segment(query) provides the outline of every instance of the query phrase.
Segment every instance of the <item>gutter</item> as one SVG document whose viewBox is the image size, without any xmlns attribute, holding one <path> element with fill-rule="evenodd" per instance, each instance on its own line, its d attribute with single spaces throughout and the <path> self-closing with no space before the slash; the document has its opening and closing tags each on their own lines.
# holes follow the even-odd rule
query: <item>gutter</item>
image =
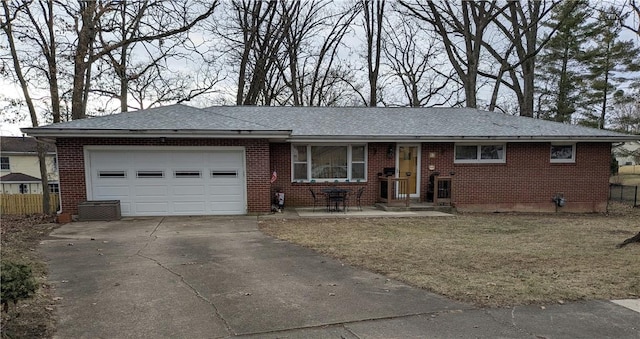
<svg viewBox="0 0 640 339">
<path fill-rule="evenodd" d="M 118 129 L 73 129 L 51 128 L 22 128 L 21 131 L 35 137 L 48 139 L 65 138 L 89 138 L 94 137 L 103 138 L 202 138 L 257 139 L 267 139 L 280 142 L 305 142 L 324 143 L 347 142 L 404 142 L 408 143 L 423 142 L 466 142 L 470 143 L 477 142 L 615 142 L 636 141 L 640 140 L 640 135 L 628 135 L 616 133 L 609 135 L 597 135 L 593 136 L 585 135 L 529 136 L 415 136 L 389 135 L 357 135 L 343 136 L 321 135 L 292 136 L 292 130 L 155 130 L 133 129 L 128 130 Z"/>
<path fill-rule="evenodd" d="M 21 131 L 31 136 L 39 138 L 69 138 L 73 137 L 82 138 L 90 138 L 94 137 L 103 138 L 159 138 L 163 137 L 168 138 L 208 138 L 255 139 L 274 138 L 285 139 L 291 136 L 291 130 L 270 130 L 266 131 L 246 130 L 144 130 L 137 129 L 125 130 L 68 129 L 55 128 L 22 128 Z"/>
<path fill-rule="evenodd" d="M 635 141 L 640 140 L 640 136 L 634 135 L 614 135 L 610 136 L 499 136 L 471 136 L 467 137 L 463 136 L 439 136 L 435 137 L 427 136 L 416 136 L 412 137 L 406 136 L 312 136 L 297 136 L 286 139 L 287 142 L 309 142 L 320 143 L 343 142 L 387 142 L 391 143 L 398 142 L 408 143 L 423 142 L 444 142 L 448 143 L 453 142 L 465 143 L 484 142 L 511 142 L 509 143 L 519 142 L 614 142 Z"/>
<path fill-rule="evenodd" d="M 3 155 L 12 155 L 31 156 L 37 156 L 37 152 L 25 152 L 9 151 L 5 151 L 3 150 L 1 151 Z M 55 152 L 51 152 L 49 151 L 44 154 L 49 155 L 54 155 L 57 153 Z"/>
</svg>

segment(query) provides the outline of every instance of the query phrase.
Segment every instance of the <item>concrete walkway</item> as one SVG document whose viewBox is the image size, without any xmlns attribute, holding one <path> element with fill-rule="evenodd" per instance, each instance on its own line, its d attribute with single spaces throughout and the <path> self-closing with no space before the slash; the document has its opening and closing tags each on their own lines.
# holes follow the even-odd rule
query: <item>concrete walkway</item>
<svg viewBox="0 0 640 339">
<path fill-rule="evenodd" d="M 260 218 L 357 218 L 386 217 L 392 218 L 393 217 L 448 217 L 453 216 L 453 214 L 440 212 L 441 211 L 386 211 L 367 206 L 368 207 L 362 207 L 362 211 L 356 208 L 350 208 L 346 213 L 342 212 L 327 212 L 324 208 L 320 207 L 315 209 L 307 207 L 297 208 L 287 208 L 281 213 L 272 213 L 274 214 L 260 216 Z"/>
<path fill-rule="evenodd" d="M 354 268 L 306 249 L 264 235 L 258 230 L 256 217 L 217 218 L 213 217 L 129 218 L 115 222 L 78 222 L 65 225 L 55 231 L 50 240 L 44 241 L 40 249 L 48 260 L 50 280 L 60 301 L 57 310 L 59 317 L 57 338 L 221 338 L 236 337 L 259 338 L 541 338 L 640 338 L 640 313 L 611 302 L 601 301 L 546 306 L 526 306 L 504 309 L 480 309 L 387 279 L 383 276 Z"/>
</svg>

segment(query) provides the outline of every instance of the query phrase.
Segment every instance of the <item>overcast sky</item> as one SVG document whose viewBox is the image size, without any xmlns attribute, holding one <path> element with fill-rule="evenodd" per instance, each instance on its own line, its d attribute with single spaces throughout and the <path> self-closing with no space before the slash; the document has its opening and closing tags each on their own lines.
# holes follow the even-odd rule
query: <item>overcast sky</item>
<svg viewBox="0 0 640 339">
<path fill-rule="evenodd" d="M 22 127 L 30 127 L 31 125 L 30 118 L 25 114 L 19 122 L 15 123 L 3 121 L 5 119 L 0 119 L 0 134 L 6 136 L 21 136 L 22 134 L 19 129 Z M 13 98 L 20 98 L 22 95 L 19 85 L 17 83 L 7 82 L 0 79 L 0 93 L 6 97 Z M 632 33 L 627 30 L 623 30 L 623 35 L 621 36 L 621 40 L 635 39 L 636 45 L 640 45 L 640 37 Z M 233 89 L 235 79 L 226 79 L 227 82 L 220 87 L 227 91 L 227 92 Z M 195 101 L 185 103 L 185 104 L 195 106 L 211 105 L 211 102 L 203 103 L 206 100 L 193 100 Z M 231 102 L 225 104 L 232 104 L 235 100 L 235 91 L 234 89 L 230 95 Z M 484 99 L 482 94 L 483 90 L 481 87 L 479 90 L 479 98 L 480 100 Z M 32 95 L 37 104 L 38 99 L 37 98 L 38 94 L 32 92 Z M 197 38 L 201 34 L 193 34 L 192 38 Z M 615 4 L 618 4 L 618 1 L 611 1 Z M 184 63 L 179 66 L 184 68 Z M 637 20 L 637 18 L 633 18 L 630 20 Z M 5 111 L 0 114 L 7 114 Z M 491 91 L 490 87 L 487 91 Z"/>
</svg>

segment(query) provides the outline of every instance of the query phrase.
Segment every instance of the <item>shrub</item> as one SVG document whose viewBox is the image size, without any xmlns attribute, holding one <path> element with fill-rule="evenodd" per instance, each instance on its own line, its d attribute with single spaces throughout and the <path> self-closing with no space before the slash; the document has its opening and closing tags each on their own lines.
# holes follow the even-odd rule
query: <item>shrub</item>
<svg viewBox="0 0 640 339">
<path fill-rule="evenodd" d="M 36 282 L 32 275 L 31 267 L 28 265 L 17 263 L 10 261 L 3 261 L 1 264 L 1 294 L 0 298 L 4 312 L 8 312 L 8 304 L 11 300 L 15 305 L 20 300 L 29 299 L 36 289 Z"/>
</svg>

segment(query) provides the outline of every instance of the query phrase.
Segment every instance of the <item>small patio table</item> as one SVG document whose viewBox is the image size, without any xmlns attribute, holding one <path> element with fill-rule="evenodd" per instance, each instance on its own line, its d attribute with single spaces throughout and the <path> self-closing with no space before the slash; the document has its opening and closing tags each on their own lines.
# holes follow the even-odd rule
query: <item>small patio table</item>
<svg viewBox="0 0 640 339">
<path fill-rule="evenodd" d="M 347 199 L 347 195 L 352 191 L 348 189 L 332 188 L 322 189 L 321 192 L 325 194 L 326 200 L 327 212 L 342 212 L 346 213 L 347 208 L 346 204 L 348 200 Z M 342 204 L 342 210 L 340 208 L 340 204 Z"/>
</svg>

